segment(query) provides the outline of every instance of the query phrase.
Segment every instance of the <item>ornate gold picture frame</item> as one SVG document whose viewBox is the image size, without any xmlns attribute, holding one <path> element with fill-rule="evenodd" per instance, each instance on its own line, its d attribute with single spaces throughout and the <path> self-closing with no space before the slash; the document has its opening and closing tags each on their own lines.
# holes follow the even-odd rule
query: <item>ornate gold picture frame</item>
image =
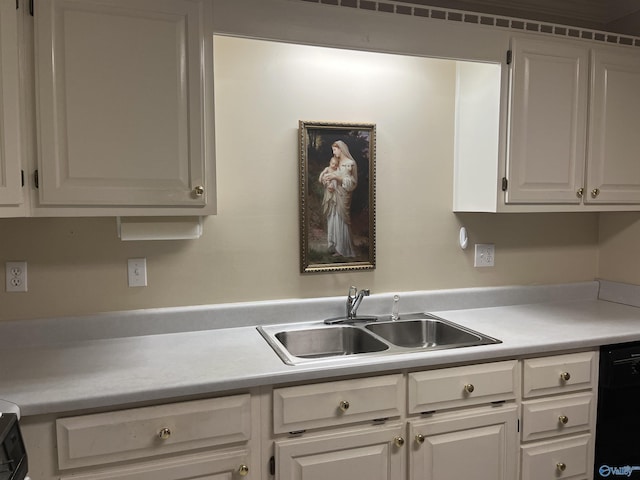
<svg viewBox="0 0 640 480">
<path fill-rule="evenodd" d="M 375 174 L 376 124 L 358 124 L 299 121 L 299 159 L 301 267 L 301 273 L 359 270 L 375 269 Z"/>
</svg>

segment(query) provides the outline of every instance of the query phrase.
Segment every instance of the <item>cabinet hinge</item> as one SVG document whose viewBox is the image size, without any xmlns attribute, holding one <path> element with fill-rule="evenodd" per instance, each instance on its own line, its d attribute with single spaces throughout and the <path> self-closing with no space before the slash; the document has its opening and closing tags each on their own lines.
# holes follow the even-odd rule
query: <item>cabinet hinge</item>
<svg viewBox="0 0 640 480">
<path fill-rule="evenodd" d="M 509 65 L 512 63 L 512 50 L 508 50 L 506 56 L 506 64 Z"/>
<path fill-rule="evenodd" d="M 21 170 L 21 185 L 23 188 L 25 184 L 24 177 L 24 170 Z"/>
<path fill-rule="evenodd" d="M 38 170 L 36 169 L 34 173 L 34 184 L 35 188 L 39 188 L 39 181 Z"/>
<path fill-rule="evenodd" d="M 507 191 L 508 185 L 508 181 L 506 177 L 503 177 L 502 179 L 502 183 L 501 188 L 503 192 L 506 191 Z"/>
<path fill-rule="evenodd" d="M 275 464 L 275 457 L 273 456 L 271 456 L 269 460 L 269 472 L 271 476 L 275 476 L 276 471 Z"/>
</svg>

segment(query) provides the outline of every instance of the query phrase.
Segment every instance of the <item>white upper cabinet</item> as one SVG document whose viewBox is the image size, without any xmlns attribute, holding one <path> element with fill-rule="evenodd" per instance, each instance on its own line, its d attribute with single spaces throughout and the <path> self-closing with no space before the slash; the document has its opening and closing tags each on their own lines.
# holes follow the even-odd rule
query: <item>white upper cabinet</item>
<svg viewBox="0 0 640 480">
<path fill-rule="evenodd" d="M 215 213 L 215 188 L 213 155 L 212 40 L 210 2 L 201 0 L 37 0 L 35 16 L 35 47 L 38 159 L 38 204 L 44 210 L 50 207 L 73 207 L 88 208 L 92 214 L 130 214 L 178 214 L 203 215 Z"/>
<path fill-rule="evenodd" d="M 23 203 L 23 192 L 21 178 L 21 163 L 19 97 L 18 28 L 18 11 L 14 0 L 0 0 L 0 211 L 4 214 L 4 207 L 16 206 Z"/>
<path fill-rule="evenodd" d="M 512 44 L 512 82 L 510 120 L 510 137 L 508 154 L 506 203 L 580 203 L 585 154 L 587 110 L 588 74 L 588 51 L 583 48 L 556 42 L 515 39 Z"/>
<path fill-rule="evenodd" d="M 454 211 L 511 212 L 640 210 L 640 134 L 640 55 L 636 47 L 600 45 L 594 42 L 522 36 L 511 40 L 511 62 L 507 66 L 499 96 L 491 86 L 500 83 L 495 74 L 481 82 L 477 72 L 490 72 L 482 65 L 458 69 L 456 115 L 456 147 L 454 177 Z"/>
<path fill-rule="evenodd" d="M 592 87 L 588 158 L 587 163 L 587 181 L 585 187 L 585 203 L 640 203 L 640 52 L 621 52 L 609 50 L 594 50 L 591 55 Z"/>
</svg>

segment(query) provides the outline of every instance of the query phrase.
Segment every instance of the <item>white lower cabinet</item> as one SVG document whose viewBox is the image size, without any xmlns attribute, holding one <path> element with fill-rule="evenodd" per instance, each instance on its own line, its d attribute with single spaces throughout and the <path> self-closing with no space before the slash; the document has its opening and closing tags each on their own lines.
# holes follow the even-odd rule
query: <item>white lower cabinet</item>
<svg viewBox="0 0 640 480">
<path fill-rule="evenodd" d="M 33 452 L 42 456 L 47 430 L 54 430 L 55 442 L 49 443 L 46 451 L 52 458 L 45 461 L 30 458 L 30 474 L 34 480 L 104 480 L 108 479 L 127 480 L 176 480 L 197 479 L 218 480 L 261 479 L 259 463 L 259 422 L 255 419 L 259 414 L 259 399 L 247 393 L 222 397 L 59 418 L 53 422 L 55 428 L 25 424 L 26 447 L 35 446 Z"/>
<path fill-rule="evenodd" d="M 557 355 L 523 360 L 523 388 L 521 442 L 521 480 L 557 479 L 568 480 L 589 480 L 593 479 L 596 411 L 596 399 L 598 352 L 582 352 L 573 354 Z"/>
<path fill-rule="evenodd" d="M 513 403 L 442 414 L 434 414 L 432 418 L 409 421 L 410 480 L 458 480 L 463 479 L 486 480 L 510 480 L 517 477 L 517 406 Z"/>
<path fill-rule="evenodd" d="M 589 479 L 593 477 L 593 455 L 590 454 L 593 446 L 591 435 L 585 434 L 564 439 L 541 442 L 522 446 L 522 480 L 539 480 L 548 478 L 573 479 Z"/>
<path fill-rule="evenodd" d="M 359 478 L 370 480 L 389 480 L 404 479 L 406 466 L 405 424 L 402 420 L 402 413 L 405 402 L 405 383 L 403 374 L 381 376 L 293 386 L 274 389 L 272 396 L 273 402 L 273 445 L 276 479 L 299 480 L 348 480 Z"/>
<path fill-rule="evenodd" d="M 371 480 L 392 480 L 405 478 L 405 444 L 403 423 L 395 422 L 388 425 L 355 428 L 300 438 L 294 438 L 275 441 L 275 450 L 276 478 L 283 480 L 351 480 L 356 478 Z"/>
<path fill-rule="evenodd" d="M 350 480 L 355 479 L 378 480 L 593 480 L 598 351 L 574 353 L 485 363 L 277 387 L 266 386 L 249 392 L 213 398 L 66 417 L 23 418 L 21 422 L 30 456 L 30 476 L 35 480 L 196 480 Z"/>
<path fill-rule="evenodd" d="M 110 479 L 119 480 L 181 480 L 196 479 L 219 480 L 231 480 L 245 474 L 247 478 L 259 478 L 259 476 L 249 476 L 248 464 L 250 463 L 250 452 L 246 449 L 236 451 L 227 451 L 210 454 L 186 455 L 175 459 L 145 462 L 131 466 L 110 469 L 99 472 L 61 476 L 60 480 L 106 480 Z"/>
<path fill-rule="evenodd" d="M 517 477 L 517 447 L 518 409 L 516 401 L 519 387 L 519 363 L 514 360 L 496 362 L 409 373 L 408 386 L 408 414 L 421 414 L 420 418 L 409 419 L 409 479 L 414 480 L 456 480 L 464 478 L 495 480 L 509 480 Z"/>
<path fill-rule="evenodd" d="M 383 376 L 280 388 L 273 391 L 273 445 L 276 480 L 349 480 L 353 479 L 394 480 L 458 480 L 465 478 L 496 480 L 512 480 L 517 477 L 518 439 L 518 408 L 516 400 L 519 388 L 519 363 L 514 360 L 505 361 Z M 284 437 L 287 427 L 290 433 Z"/>
</svg>

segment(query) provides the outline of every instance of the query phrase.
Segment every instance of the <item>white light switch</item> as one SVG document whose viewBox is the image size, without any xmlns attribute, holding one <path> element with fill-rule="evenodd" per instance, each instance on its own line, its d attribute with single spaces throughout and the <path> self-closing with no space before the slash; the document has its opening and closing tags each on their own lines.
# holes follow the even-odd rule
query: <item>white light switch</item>
<svg viewBox="0 0 640 480">
<path fill-rule="evenodd" d="M 132 259 L 128 259 L 128 283 L 129 287 L 140 287 L 147 286 L 147 279 L 146 258 L 136 258 Z"/>
</svg>

